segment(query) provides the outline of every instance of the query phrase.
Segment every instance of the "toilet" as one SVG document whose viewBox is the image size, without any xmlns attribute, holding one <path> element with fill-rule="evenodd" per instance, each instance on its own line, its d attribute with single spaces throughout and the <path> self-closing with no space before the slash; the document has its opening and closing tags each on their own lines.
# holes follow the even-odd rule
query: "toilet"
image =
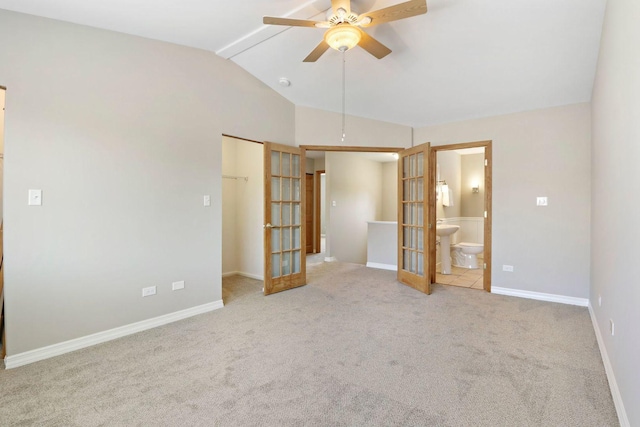
<svg viewBox="0 0 640 427">
<path fill-rule="evenodd" d="M 477 243 L 472 243 L 462 242 L 457 244 L 451 245 L 451 256 L 452 264 L 456 266 L 471 269 L 479 269 L 477 258 L 477 255 L 483 252 L 483 244 Z"/>
</svg>

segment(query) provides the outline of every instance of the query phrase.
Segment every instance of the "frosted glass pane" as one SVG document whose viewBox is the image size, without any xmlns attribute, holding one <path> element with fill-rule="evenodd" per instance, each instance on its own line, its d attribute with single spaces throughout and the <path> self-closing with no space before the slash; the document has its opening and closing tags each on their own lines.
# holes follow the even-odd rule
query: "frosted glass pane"
<svg viewBox="0 0 640 427">
<path fill-rule="evenodd" d="M 418 253 L 417 256 L 417 274 L 421 276 L 425 275 L 424 274 L 424 256 L 422 253 Z"/>
<path fill-rule="evenodd" d="M 293 261 L 292 259 L 293 265 L 292 272 L 293 274 L 300 273 L 301 271 L 301 251 L 294 251 L 293 254 Z"/>
<path fill-rule="evenodd" d="M 417 199 L 415 200 L 422 201 L 423 201 L 424 197 L 424 182 L 423 178 L 418 178 L 417 181 Z"/>
<path fill-rule="evenodd" d="M 416 249 L 417 245 L 417 239 L 418 229 L 416 228 L 412 228 L 411 231 L 411 247 L 412 249 Z"/>
<path fill-rule="evenodd" d="M 403 227 L 403 247 L 411 247 L 411 228 L 409 227 Z"/>
<path fill-rule="evenodd" d="M 424 249 L 424 229 L 419 229 L 417 235 L 417 248 L 418 250 L 423 251 Z"/>
<path fill-rule="evenodd" d="M 293 249 L 301 249 L 301 228 L 299 227 L 294 227 L 293 230 Z"/>
<path fill-rule="evenodd" d="M 410 180 L 404 180 L 403 183 L 403 201 L 407 201 L 411 200 L 410 197 Z"/>
<path fill-rule="evenodd" d="M 423 176 L 424 174 L 424 155 L 423 153 L 419 153 L 418 155 L 417 153 L 417 176 Z"/>
<path fill-rule="evenodd" d="M 286 251 L 291 249 L 291 231 L 290 227 L 286 227 L 282 229 L 282 250 Z"/>
<path fill-rule="evenodd" d="M 301 206 L 299 203 L 295 203 L 294 205 L 293 203 L 293 225 L 300 225 L 301 223 Z"/>
<path fill-rule="evenodd" d="M 410 162 L 410 158 L 408 157 L 404 157 L 403 160 L 403 167 L 402 174 L 403 178 L 407 178 L 409 176 L 409 172 L 410 166 L 409 167 Z"/>
<path fill-rule="evenodd" d="M 271 174 L 274 175 L 280 175 L 280 152 L 275 151 L 271 151 Z"/>
<path fill-rule="evenodd" d="M 289 178 L 282 178 L 282 200 L 286 201 L 291 200 L 291 179 Z"/>
<path fill-rule="evenodd" d="M 417 208 L 418 204 L 412 202 L 411 207 L 412 225 L 417 225 L 418 219 L 418 215 Z"/>
<path fill-rule="evenodd" d="M 280 203 L 272 203 L 271 208 L 271 223 L 273 226 L 277 226 L 281 225 L 281 212 Z"/>
<path fill-rule="evenodd" d="M 293 191 L 292 200 L 296 201 L 300 201 L 301 199 L 301 181 L 299 178 L 295 178 L 291 181 L 293 181 Z"/>
<path fill-rule="evenodd" d="M 403 224 L 411 224 L 411 204 L 407 203 L 403 203 Z"/>
<path fill-rule="evenodd" d="M 301 176 L 300 175 L 300 156 L 294 154 L 292 157 L 292 176 L 297 177 Z"/>
<path fill-rule="evenodd" d="M 291 225 L 291 204 L 289 203 L 283 203 L 282 206 L 282 225 L 284 226 Z"/>
<path fill-rule="evenodd" d="M 411 270 L 409 270 L 413 273 L 416 273 L 417 261 L 417 253 L 415 252 L 411 252 Z"/>
<path fill-rule="evenodd" d="M 410 271 L 411 269 L 411 260 L 410 251 L 406 250 L 404 250 L 403 253 L 403 269 L 407 271 Z"/>
<path fill-rule="evenodd" d="M 272 228 L 271 231 L 271 252 L 279 252 L 281 251 L 280 238 L 280 229 L 278 228 Z"/>
<path fill-rule="evenodd" d="M 413 156 L 410 156 L 410 177 L 412 177 L 416 176 L 416 166 L 415 155 L 411 155 Z"/>
<path fill-rule="evenodd" d="M 416 204 L 417 210 L 417 225 L 422 226 L 423 226 L 424 222 L 424 206 L 422 203 L 418 203 Z"/>
<path fill-rule="evenodd" d="M 411 200 L 413 201 L 417 200 L 417 185 L 416 180 L 412 179 L 411 181 L 410 179 L 411 195 Z"/>
<path fill-rule="evenodd" d="M 292 156 L 288 153 L 282 153 L 282 176 L 291 176 L 291 162 L 290 158 Z"/>
<path fill-rule="evenodd" d="M 283 255 L 282 268 L 282 274 L 283 276 L 292 274 L 291 273 L 291 265 L 290 267 L 291 259 L 291 253 L 289 252 L 285 252 L 281 255 Z"/>
<path fill-rule="evenodd" d="M 281 200 L 280 187 L 280 183 L 281 179 L 279 178 L 272 178 L 271 198 L 274 202 L 275 201 Z"/>
<path fill-rule="evenodd" d="M 278 253 L 276 254 L 272 254 L 271 261 L 272 259 L 272 277 L 279 277 L 280 275 L 280 254 Z"/>
</svg>

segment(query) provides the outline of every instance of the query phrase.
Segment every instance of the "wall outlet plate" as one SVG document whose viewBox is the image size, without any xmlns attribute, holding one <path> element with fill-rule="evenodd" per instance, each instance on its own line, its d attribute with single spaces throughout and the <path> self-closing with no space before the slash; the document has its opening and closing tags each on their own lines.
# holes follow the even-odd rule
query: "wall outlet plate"
<svg viewBox="0 0 640 427">
<path fill-rule="evenodd" d="M 514 267 L 510 265 L 503 265 L 503 271 L 509 272 L 513 272 L 514 271 Z"/>
<path fill-rule="evenodd" d="M 172 282 L 172 291 L 184 289 L 185 285 L 185 282 L 183 281 Z"/>
<path fill-rule="evenodd" d="M 537 197 L 537 203 L 536 201 L 537 206 L 548 206 L 548 198 L 546 197 Z"/>
<path fill-rule="evenodd" d="M 156 294 L 156 286 L 150 286 L 152 287 L 147 287 L 142 289 L 142 296 L 144 297 L 151 296 Z"/>
</svg>

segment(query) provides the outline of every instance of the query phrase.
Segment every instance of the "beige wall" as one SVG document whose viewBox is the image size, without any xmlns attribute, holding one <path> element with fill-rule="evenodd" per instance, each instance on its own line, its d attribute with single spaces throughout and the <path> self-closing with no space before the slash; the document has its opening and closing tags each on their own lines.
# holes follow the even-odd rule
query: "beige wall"
<svg viewBox="0 0 640 427">
<path fill-rule="evenodd" d="M 229 179 L 222 179 L 222 201 L 221 201 L 222 213 L 222 275 L 230 275 L 239 272 L 237 228 L 237 184 L 235 180 Z M 229 176 L 237 176 L 237 147 L 236 140 L 228 137 L 222 137 L 222 174 Z"/>
<path fill-rule="evenodd" d="M 299 106 L 295 106 L 296 117 L 295 132 L 295 137 L 297 145 L 335 145 L 386 147 L 410 147 L 412 131 L 411 127 L 352 116 L 346 116 L 346 138 L 344 143 L 341 142 L 342 114 Z"/>
<path fill-rule="evenodd" d="M 3 192 L 4 170 L 4 134 L 5 96 L 6 94 L 4 89 L 0 89 L 0 154 L 3 154 L 0 157 L 0 223 L 3 218 Z"/>
<path fill-rule="evenodd" d="M 493 261 L 492 286 L 583 298 L 587 298 L 589 293 L 590 155 L 590 107 L 587 103 L 415 129 L 415 141 L 431 141 L 432 145 L 489 140 L 493 140 Z M 536 207 L 536 196 L 548 196 L 549 207 Z M 502 272 L 503 264 L 514 265 L 514 272 Z"/>
<path fill-rule="evenodd" d="M 477 154 L 464 154 L 460 156 L 461 166 L 460 201 L 460 217 L 482 217 L 484 214 L 484 197 L 485 193 L 484 182 L 484 153 Z M 473 194 L 472 187 L 474 182 L 479 183 L 479 192 Z"/>
<path fill-rule="evenodd" d="M 222 195 L 221 134 L 294 144 L 294 106 L 232 62 L 221 59 L 211 52 L 0 10 L 0 85 L 8 87 L 5 142 L 8 163 L 5 169 L 5 270 L 7 351 L 9 356 L 128 324 L 221 300 Z M 31 188 L 43 189 L 43 207 L 27 207 L 27 191 Z M 141 288 L 157 285 L 157 296 L 141 298 Z M 171 292 L 171 282 L 186 281 L 185 291 Z M 212 195 L 212 207 L 203 207 L 204 194 Z"/>
<path fill-rule="evenodd" d="M 382 170 L 382 212 L 379 220 L 384 221 L 398 221 L 397 209 L 398 203 L 397 197 L 398 189 L 398 168 L 397 161 L 393 162 L 386 162 L 381 164 Z"/>
<path fill-rule="evenodd" d="M 461 187 L 461 166 L 460 155 L 454 151 L 449 150 L 437 151 L 437 162 L 439 173 L 439 180 L 446 182 L 447 186 L 451 189 L 453 197 L 452 199 L 453 205 L 447 206 L 443 206 L 443 199 L 440 193 L 436 202 L 436 218 L 455 218 L 460 217 L 461 195 L 460 189 Z"/>
<path fill-rule="evenodd" d="M 605 365 L 614 376 L 617 387 L 612 392 L 622 425 L 640 426 L 640 370 L 637 365 L 640 348 L 637 329 L 640 324 L 640 270 L 637 245 L 640 240 L 640 229 L 637 224 L 640 213 L 640 64 L 637 48 L 640 44 L 640 2 L 633 0 L 609 0 L 607 5 L 592 101 L 592 173 L 591 274 L 592 280 L 590 301 L 605 348 Z M 609 319 L 615 322 L 615 336 L 609 333 Z"/>
<path fill-rule="evenodd" d="M 369 160 L 360 156 L 356 153 L 328 152 L 325 159 L 326 164 L 326 198 L 328 207 L 326 212 L 327 228 L 326 257 L 335 257 L 338 261 L 362 264 L 366 264 L 367 248 L 367 221 L 380 220 L 382 209 L 382 168 L 381 163 Z M 336 206 L 332 206 L 335 200 Z"/>
</svg>

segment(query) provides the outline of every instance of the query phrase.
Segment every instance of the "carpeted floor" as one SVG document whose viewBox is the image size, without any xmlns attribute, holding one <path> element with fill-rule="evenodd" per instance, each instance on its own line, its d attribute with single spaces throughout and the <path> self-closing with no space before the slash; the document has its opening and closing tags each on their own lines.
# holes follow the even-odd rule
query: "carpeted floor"
<svg viewBox="0 0 640 427">
<path fill-rule="evenodd" d="M 395 273 L 342 263 L 323 263 L 308 268 L 309 285 L 267 297 L 261 296 L 261 282 L 240 277 L 223 279 L 223 309 L 31 365 L 0 372 L 0 425 L 75 426 L 117 425 L 202 426 L 398 425 L 407 426 L 616 426 L 618 422 L 587 308 L 489 294 L 482 291 L 437 285 L 429 297 L 396 282 Z"/>
</svg>

